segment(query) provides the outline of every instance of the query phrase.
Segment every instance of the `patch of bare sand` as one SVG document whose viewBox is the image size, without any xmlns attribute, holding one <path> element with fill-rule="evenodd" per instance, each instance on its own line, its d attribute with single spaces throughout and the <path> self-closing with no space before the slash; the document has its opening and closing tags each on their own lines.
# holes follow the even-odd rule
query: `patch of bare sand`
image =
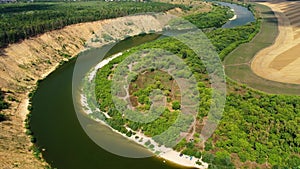
<svg viewBox="0 0 300 169">
<path fill-rule="evenodd" d="M 258 52 L 254 58 L 251 65 L 253 72 L 262 77 L 271 80 L 280 82 L 296 84 L 300 84 L 300 36 L 298 32 L 300 21 L 297 17 L 300 13 L 299 9 L 300 7 L 300 2 L 282 1 L 275 2 L 271 2 L 261 3 L 270 7 L 274 12 L 278 20 L 279 35 L 273 45 Z"/>
</svg>

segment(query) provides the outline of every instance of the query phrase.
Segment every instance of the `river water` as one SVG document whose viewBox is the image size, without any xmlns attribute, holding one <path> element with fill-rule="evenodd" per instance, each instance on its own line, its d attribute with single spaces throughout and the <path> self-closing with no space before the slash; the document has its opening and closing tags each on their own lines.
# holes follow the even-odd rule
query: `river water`
<svg viewBox="0 0 300 169">
<path fill-rule="evenodd" d="M 234 10 L 235 16 L 236 14 L 236 19 L 232 20 L 229 21 L 222 26 L 222 28 L 232 28 L 237 26 L 241 26 L 247 24 L 247 23 L 255 21 L 255 17 L 253 15 L 251 11 L 250 11 L 246 8 L 242 6 L 234 4 L 222 2 L 216 2 L 219 4 L 225 6 L 227 6 Z"/>
<path fill-rule="evenodd" d="M 44 158 L 53 168 L 66 169 L 142 169 L 160 169 L 183 168 L 169 163 L 164 163 L 162 159 L 154 158 L 154 157 L 138 159 L 121 157 L 108 152 L 100 147 L 91 140 L 84 131 L 78 120 L 77 116 L 74 109 L 74 104 L 72 98 L 72 78 L 76 60 L 74 59 L 57 69 L 41 82 L 38 87 L 32 101 L 33 110 L 30 124 L 34 135 L 37 139 L 36 145 L 45 150 L 42 154 Z M 102 125 L 94 121 L 82 114 L 82 119 L 86 120 L 87 127 L 95 130 L 95 133 L 104 133 L 97 136 L 102 138 L 109 144 L 113 144 L 117 148 L 126 148 L 135 151 L 145 151 L 141 147 L 129 141 L 122 136 L 112 132 L 109 128 Z M 157 39 L 159 35 L 153 34 L 135 37 L 122 41 L 112 48 L 107 54 L 110 55 L 123 51 L 137 45 Z M 89 61 L 92 57 L 92 52 L 87 51 L 80 55 L 86 55 L 87 62 L 89 66 L 93 66 Z M 226 27 L 237 26 L 234 21 L 229 21 Z M 106 46 L 96 52 L 106 51 L 112 46 Z M 246 23 L 251 21 L 252 13 L 248 14 L 248 19 Z M 249 11 L 244 7 L 243 12 Z M 81 71 L 88 71 L 88 69 L 84 69 Z M 237 20 L 242 16 L 238 15 Z M 93 61 L 94 64 L 98 63 Z"/>
</svg>

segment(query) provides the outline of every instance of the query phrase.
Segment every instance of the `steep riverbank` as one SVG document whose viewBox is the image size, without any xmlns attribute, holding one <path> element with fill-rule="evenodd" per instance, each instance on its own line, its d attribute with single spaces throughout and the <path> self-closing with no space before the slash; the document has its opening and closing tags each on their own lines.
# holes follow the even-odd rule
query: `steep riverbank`
<svg viewBox="0 0 300 169">
<path fill-rule="evenodd" d="M 87 46 L 100 46 L 142 33 L 161 31 L 162 26 L 155 16 L 149 15 L 142 15 L 138 16 L 130 16 L 119 18 L 79 24 L 68 26 L 60 30 L 55 30 L 33 38 L 24 41 L 17 44 L 13 44 L 1 50 L 0 64 L 3 70 L 0 73 L 0 85 L 4 91 L 10 91 L 12 97 L 17 98 L 18 102 L 12 102 L 9 109 L 2 112 L 9 117 L 9 120 L 0 123 L 1 131 L 1 144 L 0 159 L 2 162 L 0 168 L 11 168 L 17 166 L 21 168 L 42 168 L 45 163 L 41 162 L 34 158 L 30 149 L 30 140 L 24 131 L 24 121 L 28 112 L 27 107 L 29 103 L 27 94 L 35 88 L 37 80 L 44 78 L 57 68 L 60 64 L 73 58 Z"/>
</svg>

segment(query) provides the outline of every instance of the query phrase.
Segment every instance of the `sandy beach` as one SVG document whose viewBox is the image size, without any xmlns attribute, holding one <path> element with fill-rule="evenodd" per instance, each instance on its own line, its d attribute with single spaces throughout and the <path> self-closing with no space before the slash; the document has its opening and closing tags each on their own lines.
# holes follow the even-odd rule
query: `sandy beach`
<svg viewBox="0 0 300 169">
<path fill-rule="evenodd" d="M 234 12 L 234 16 L 233 17 L 229 19 L 231 21 L 236 19 L 237 17 L 237 16 L 234 9 L 232 9 L 230 10 Z"/>
<path fill-rule="evenodd" d="M 187 167 L 193 167 L 197 168 L 204 169 L 208 168 L 208 164 L 203 162 L 197 158 L 194 158 L 194 156 L 191 160 L 190 156 L 184 155 L 181 157 L 179 152 L 173 150 L 171 151 L 170 151 L 160 155 L 159 156 L 165 159 Z M 202 162 L 202 165 L 199 165 L 195 163 L 198 161 L 198 160 Z"/>
</svg>

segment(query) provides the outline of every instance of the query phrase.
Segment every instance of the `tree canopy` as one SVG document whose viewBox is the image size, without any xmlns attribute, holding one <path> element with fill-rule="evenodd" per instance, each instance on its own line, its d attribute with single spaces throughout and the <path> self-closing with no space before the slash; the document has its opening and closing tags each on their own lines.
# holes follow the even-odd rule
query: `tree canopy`
<svg viewBox="0 0 300 169">
<path fill-rule="evenodd" d="M 17 42 L 20 40 L 25 39 L 49 31 L 62 28 L 65 26 L 78 23 L 93 21 L 104 19 L 113 18 L 139 13 L 148 12 L 161 12 L 177 7 L 184 7 L 180 5 L 175 5 L 157 2 L 137 3 L 139 2 L 114 2 L 92 1 L 87 2 L 47 2 L 6 4 L 0 4 L 0 47 L 4 47 L 6 44 Z"/>
</svg>

